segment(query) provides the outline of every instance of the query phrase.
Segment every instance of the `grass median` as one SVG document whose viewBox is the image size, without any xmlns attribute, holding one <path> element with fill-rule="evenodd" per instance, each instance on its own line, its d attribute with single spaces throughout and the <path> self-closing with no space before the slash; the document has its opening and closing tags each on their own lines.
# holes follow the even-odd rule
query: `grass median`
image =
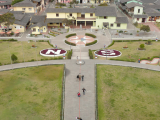
<svg viewBox="0 0 160 120">
<path fill-rule="evenodd" d="M 98 112 L 99 120 L 122 120 L 120 119 L 127 120 L 154 120 L 152 119 L 158 120 L 160 117 L 159 113 L 160 113 L 159 101 L 160 97 L 160 79 L 159 81 L 160 76 L 159 72 L 142 69 L 127 67 L 116 66 L 104 65 L 97 65 L 97 76 L 98 98 Z"/>
<path fill-rule="evenodd" d="M 64 65 L 52 65 L 50 66 L 46 66 L 34 67 L 18 69 L 7 71 L 0 72 L 0 103 L 0 112 L 1 110 L 0 119 L 3 120 L 48 120 L 52 119 L 56 120 L 60 120 L 61 102 L 62 89 L 63 69 Z"/>
</svg>

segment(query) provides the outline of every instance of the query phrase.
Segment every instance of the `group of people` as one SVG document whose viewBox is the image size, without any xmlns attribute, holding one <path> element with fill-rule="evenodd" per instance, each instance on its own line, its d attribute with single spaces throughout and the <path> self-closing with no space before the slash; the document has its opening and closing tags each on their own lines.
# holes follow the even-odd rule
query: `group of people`
<svg viewBox="0 0 160 120">
<path fill-rule="evenodd" d="M 77 80 L 81 81 L 81 78 L 83 82 L 84 80 L 84 75 L 81 75 L 80 72 L 78 76 L 77 74 Z M 85 90 L 84 86 L 82 90 L 83 91 L 83 95 L 85 95 L 86 88 Z M 78 97 L 82 96 L 81 95 L 80 92 L 77 93 Z M 78 120 L 82 120 L 83 119 L 79 117 L 75 118 Z"/>
</svg>

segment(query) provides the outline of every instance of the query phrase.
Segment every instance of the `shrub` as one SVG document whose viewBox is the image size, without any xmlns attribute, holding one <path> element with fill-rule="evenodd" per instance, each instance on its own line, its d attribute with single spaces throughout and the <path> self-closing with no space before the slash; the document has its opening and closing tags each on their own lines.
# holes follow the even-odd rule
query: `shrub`
<svg viewBox="0 0 160 120">
<path fill-rule="evenodd" d="M 149 44 L 151 44 L 152 40 L 150 39 L 146 42 Z"/>
<path fill-rule="evenodd" d="M 10 35 L 14 35 L 14 31 L 13 33 L 12 31 Z"/>
<path fill-rule="evenodd" d="M 11 38 L 13 39 L 8 39 L 6 40 L 7 39 L 0 40 L 1 41 L 16 41 L 18 40 Z"/>
<path fill-rule="evenodd" d="M 138 26 L 138 22 L 135 22 L 134 25 L 135 26 L 137 27 Z"/>
<path fill-rule="evenodd" d="M 112 43 L 107 47 L 110 47 L 115 44 L 113 43 L 116 41 L 112 41 Z"/>
<path fill-rule="evenodd" d="M 119 33 L 123 33 L 122 29 L 121 31 L 120 29 Z"/>
<path fill-rule="evenodd" d="M 131 32 L 130 35 L 133 35 Z"/>
<path fill-rule="evenodd" d="M 93 59 L 93 54 L 91 49 L 89 49 L 89 55 L 90 59 Z"/>
<path fill-rule="evenodd" d="M 70 51 L 68 51 L 67 58 L 67 59 L 71 59 L 72 54 L 72 50 Z"/>
<path fill-rule="evenodd" d="M 0 67 L 2 65 L 0 62 Z"/>
<path fill-rule="evenodd" d="M 102 3 L 98 6 L 108 6 L 108 4 L 106 3 Z"/>
<path fill-rule="evenodd" d="M 65 43 L 69 45 L 76 46 L 76 44 L 74 43 L 68 42 L 70 41 L 65 40 Z"/>
<path fill-rule="evenodd" d="M 145 46 L 143 45 L 145 44 L 141 44 L 140 47 L 142 49 L 144 49 Z"/>
<path fill-rule="evenodd" d="M 68 38 L 72 36 L 76 36 L 76 33 L 72 33 L 74 34 L 70 34 L 65 37 Z"/>
<path fill-rule="evenodd" d="M 18 59 L 16 55 L 12 54 L 11 58 L 13 60 L 11 61 L 16 61 Z"/>
<path fill-rule="evenodd" d="M 90 36 L 91 37 L 96 38 L 96 36 L 92 34 L 88 33 L 85 33 L 86 36 Z"/>
<path fill-rule="evenodd" d="M 94 40 L 94 41 L 90 43 L 86 43 L 86 46 L 92 45 L 97 43 L 97 40 Z"/>
</svg>

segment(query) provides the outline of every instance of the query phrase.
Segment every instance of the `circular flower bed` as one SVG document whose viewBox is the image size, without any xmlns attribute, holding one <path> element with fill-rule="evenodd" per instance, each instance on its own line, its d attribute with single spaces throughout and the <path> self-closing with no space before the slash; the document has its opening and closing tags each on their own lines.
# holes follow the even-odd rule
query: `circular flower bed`
<svg viewBox="0 0 160 120">
<path fill-rule="evenodd" d="M 45 49 L 40 51 L 40 55 L 50 57 L 58 56 L 62 56 L 67 53 L 67 51 L 62 49 L 54 49 L 50 48 L 52 49 Z"/>
<path fill-rule="evenodd" d="M 109 49 L 105 50 L 101 50 L 95 51 L 95 54 L 97 54 L 97 56 L 103 57 L 107 57 L 105 56 L 110 57 L 117 57 L 121 56 L 122 53 L 120 51 Z"/>
</svg>

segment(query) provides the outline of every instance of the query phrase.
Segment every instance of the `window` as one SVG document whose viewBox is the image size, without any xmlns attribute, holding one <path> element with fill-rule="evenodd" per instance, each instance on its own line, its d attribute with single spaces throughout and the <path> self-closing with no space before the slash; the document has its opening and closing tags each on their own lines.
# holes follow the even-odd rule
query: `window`
<svg viewBox="0 0 160 120">
<path fill-rule="evenodd" d="M 56 17 L 59 17 L 59 13 L 56 13 Z"/>
<path fill-rule="evenodd" d="M 120 27 L 120 25 L 121 24 L 117 23 L 117 27 Z"/>
<path fill-rule="evenodd" d="M 106 15 L 105 17 L 104 15 L 104 19 L 107 19 Z"/>
<path fill-rule="evenodd" d="M 32 11 L 32 8 L 29 8 L 29 11 Z"/>
<path fill-rule="evenodd" d="M 15 27 L 16 29 L 16 26 Z"/>
<path fill-rule="evenodd" d="M 39 28 L 38 31 L 39 33 Z"/>
<path fill-rule="evenodd" d="M 52 24 L 54 23 L 49 23 Z"/>
<path fill-rule="evenodd" d="M 72 13 L 70 13 L 70 16 L 72 16 Z"/>
<path fill-rule="evenodd" d="M 140 13 L 140 9 L 138 9 L 138 13 Z"/>
<path fill-rule="evenodd" d="M 112 27 L 113 27 L 113 24 L 109 25 Z"/>
<path fill-rule="evenodd" d="M 93 15 L 93 13 L 90 13 L 90 17 L 94 16 Z"/>
<path fill-rule="evenodd" d="M 44 29 L 45 31 L 45 26 Z"/>
<path fill-rule="evenodd" d="M 33 32 L 36 32 L 36 28 L 33 28 Z"/>
<path fill-rule="evenodd" d="M 137 18 L 137 21 L 139 21 L 139 18 Z"/>
<path fill-rule="evenodd" d="M 55 23 L 58 24 L 60 23 Z"/>
<path fill-rule="evenodd" d="M 26 8 L 22 8 L 22 9 L 24 12 Z"/>
</svg>

